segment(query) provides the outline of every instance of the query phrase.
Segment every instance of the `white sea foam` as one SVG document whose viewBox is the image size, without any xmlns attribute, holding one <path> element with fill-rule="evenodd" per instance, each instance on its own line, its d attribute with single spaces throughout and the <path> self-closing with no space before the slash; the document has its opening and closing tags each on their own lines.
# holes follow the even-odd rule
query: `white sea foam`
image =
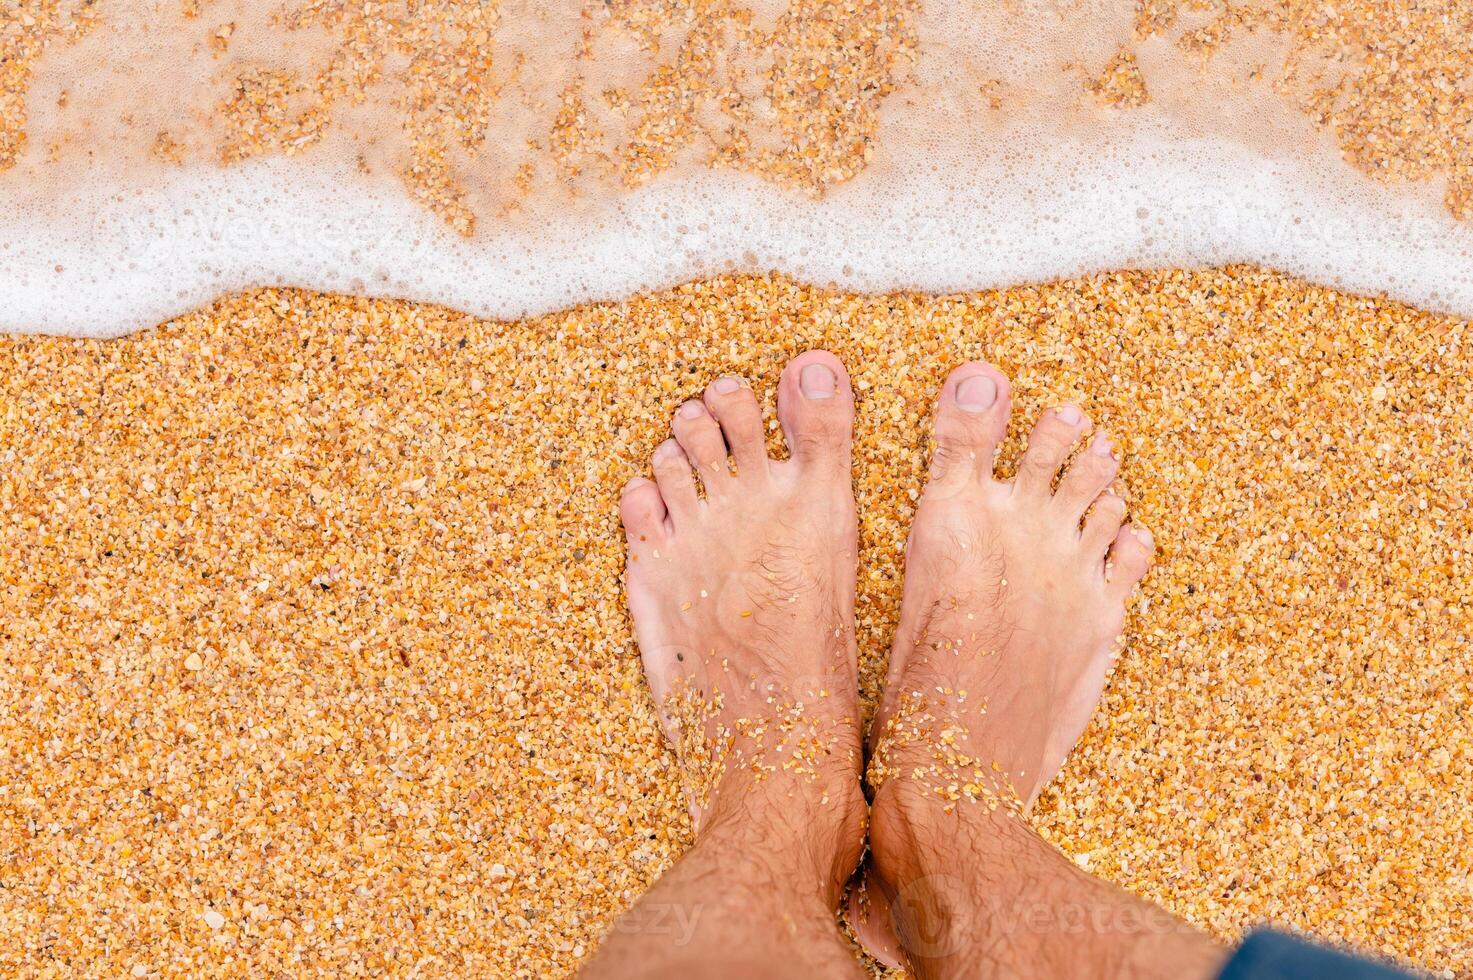
<svg viewBox="0 0 1473 980">
<path fill-rule="evenodd" d="M 260 158 L 229 167 L 202 164 L 141 170 L 77 168 L 70 180 L 41 189 L 24 179 L 38 164 L 0 175 L 0 329 L 96 336 L 125 334 L 186 312 L 229 290 L 262 285 L 288 285 L 437 302 L 485 316 L 511 317 L 627 295 L 722 271 L 777 272 L 852 289 L 956 291 L 1119 268 L 1259 263 L 1357 293 L 1383 293 L 1429 308 L 1473 315 L 1473 226 L 1455 221 L 1440 204 L 1438 186 L 1378 185 L 1343 162 L 1327 139 L 1283 111 L 1268 125 L 1251 99 L 1184 124 L 1169 101 L 1056 125 L 1036 112 L 974 122 L 900 94 L 884 107 L 877 158 L 860 176 L 816 200 L 733 170 L 680 167 L 640 187 L 504 220 L 482 220 L 474 237 L 461 238 L 390 182 L 369 180 L 332 154 Z M 955 58 L 922 67 L 921 83 L 938 92 Z"/>
</svg>

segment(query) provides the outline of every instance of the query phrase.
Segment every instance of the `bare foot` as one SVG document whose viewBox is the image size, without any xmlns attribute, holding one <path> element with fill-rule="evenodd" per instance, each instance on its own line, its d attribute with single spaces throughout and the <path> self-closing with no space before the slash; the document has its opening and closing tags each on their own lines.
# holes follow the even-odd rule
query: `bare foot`
<svg viewBox="0 0 1473 980">
<path fill-rule="evenodd" d="M 625 489 L 620 509 L 628 540 L 627 590 L 636 636 L 662 725 L 677 752 L 698 836 L 720 821 L 760 824 L 773 816 L 796 838 L 787 842 L 833 865 L 838 888 L 857 861 L 863 830 L 854 622 L 857 528 L 851 480 L 852 392 L 845 367 L 828 352 L 811 351 L 790 362 L 779 383 L 778 414 L 792 457 L 784 461 L 767 457 L 761 408 L 748 385 L 737 378 L 718 378 L 699 401 L 686 402 L 674 413 L 673 434 L 653 455 L 655 481 L 635 480 Z M 784 841 L 763 841 L 781 860 Z"/>
<path fill-rule="evenodd" d="M 1010 407 L 1008 380 L 995 368 L 972 362 L 954 371 L 942 389 L 935 417 L 936 447 L 926 490 L 919 503 L 908 544 L 902 612 L 891 655 L 885 694 L 871 730 L 869 781 L 874 793 L 870 860 L 865 881 L 851 902 L 851 921 L 870 950 L 893 966 L 900 961 L 888 906 L 900 884 L 900 840 L 954 841 L 950 825 L 997 812 L 1023 814 L 1058 771 L 1095 710 L 1122 626 L 1126 600 L 1148 568 L 1153 548 L 1148 532 L 1122 523 L 1125 503 L 1109 490 L 1119 465 L 1106 435 L 1096 432 L 1063 474 L 1059 472 L 1091 425 L 1075 405 L 1045 413 L 1033 430 L 1014 481 L 993 477 L 994 452 L 1006 433 Z"/>
</svg>

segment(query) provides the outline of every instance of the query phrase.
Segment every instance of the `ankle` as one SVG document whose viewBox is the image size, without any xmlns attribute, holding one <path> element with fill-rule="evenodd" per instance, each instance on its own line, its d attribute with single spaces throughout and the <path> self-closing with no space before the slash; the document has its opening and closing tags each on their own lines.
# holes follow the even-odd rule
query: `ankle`
<svg viewBox="0 0 1473 980">
<path fill-rule="evenodd" d="M 998 848 L 993 838 L 1001 831 L 985 804 L 954 807 L 909 779 L 890 779 L 877 790 L 871 811 L 870 850 L 866 874 L 867 884 L 889 910 L 890 922 L 902 954 L 912 970 L 924 976 L 926 964 L 945 960 L 963 951 L 979 933 L 976 918 L 982 911 L 989 886 L 980 873 Z"/>
<path fill-rule="evenodd" d="M 867 814 L 857 775 L 852 769 L 830 768 L 813 777 L 784 772 L 763 775 L 741 770 L 728 773 L 717 786 L 697 834 L 696 848 L 720 855 L 732 864 L 735 874 L 754 885 L 776 893 L 820 899 L 829 909 L 835 907 L 862 853 Z"/>
<path fill-rule="evenodd" d="M 1142 901 L 1085 873 L 1043 839 L 1016 813 L 980 805 L 950 807 L 900 786 L 875 801 L 869 879 L 888 903 L 897 942 L 916 976 L 953 975 L 957 965 L 987 963 L 1002 973 L 1190 978 L 1215 976 L 1223 960 L 1222 947 L 1195 928 L 1153 904 Z"/>
</svg>

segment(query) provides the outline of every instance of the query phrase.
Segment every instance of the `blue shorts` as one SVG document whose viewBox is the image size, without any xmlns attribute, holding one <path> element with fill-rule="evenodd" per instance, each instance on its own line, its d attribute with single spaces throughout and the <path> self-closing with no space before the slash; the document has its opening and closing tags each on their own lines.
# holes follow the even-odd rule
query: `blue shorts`
<svg viewBox="0 0 1473 980">
<path fill-rule="evenodd" d="M 1284 933 L 1268 930 L 1259 930 L 1248 934 L 1220 974 L 1217 980 L 1412 980 L 1412 974 L 1332 948 L 1308 942 Z"/>
</svg>

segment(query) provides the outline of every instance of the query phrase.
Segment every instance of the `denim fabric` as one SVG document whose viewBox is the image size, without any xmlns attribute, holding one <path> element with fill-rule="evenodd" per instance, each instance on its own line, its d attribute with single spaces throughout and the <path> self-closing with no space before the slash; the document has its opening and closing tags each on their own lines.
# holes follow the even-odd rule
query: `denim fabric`
<svg viewBox="0 0 1473 980">
<path fill-rule="evenodd" d="M 1258 930 L 1247 936 L 1219 975 L 1218 980 L 1412 980 L 1412 974 L 1335 949 L 1309 942 L 1284 933 L 1268 930 Z"/>
</svg>

